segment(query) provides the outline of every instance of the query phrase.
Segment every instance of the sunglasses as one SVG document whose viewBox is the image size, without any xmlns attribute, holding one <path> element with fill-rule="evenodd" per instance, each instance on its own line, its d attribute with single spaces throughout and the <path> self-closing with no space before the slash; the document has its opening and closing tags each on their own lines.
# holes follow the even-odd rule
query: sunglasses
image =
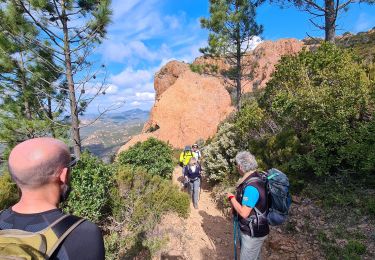
<svg viewBox="0 0 375 260">
<path fill-rule="evenodd" d="M 74 167 L 77 163 L 78 160 L 77 159 L 75 155 L 73 154 L 71 154 L 70 157 L 71 157 L 70 161 L 66 167 L 69 168 Z"/>
</svg>

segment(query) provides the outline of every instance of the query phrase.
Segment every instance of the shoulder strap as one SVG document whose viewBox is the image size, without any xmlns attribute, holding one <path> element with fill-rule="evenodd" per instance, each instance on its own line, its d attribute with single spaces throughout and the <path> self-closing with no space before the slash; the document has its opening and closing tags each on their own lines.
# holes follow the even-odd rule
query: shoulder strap
<svg viewBox="0 0 375 260">
<path fill-rule="evenodd" d="M 81 218 L 76 216 L 70 215 L 65 215 L 58 219 L 46 228 L 38 232 L 38 233 L 42 234 L 46 237 L 47 241 L 47 256 L 50 257 L 58 247 L 71 232 L 80 224 L 85 220 Z"/>
<path fill-rule="evenodd" d="M 252 177 L 250 178 L 246 180 L 245 180 L 244 184 L 245 182 L 245 187 L 249 184 L 253 182 L 260 181 L 264 181 L 259 177 Z"/>
</svg>

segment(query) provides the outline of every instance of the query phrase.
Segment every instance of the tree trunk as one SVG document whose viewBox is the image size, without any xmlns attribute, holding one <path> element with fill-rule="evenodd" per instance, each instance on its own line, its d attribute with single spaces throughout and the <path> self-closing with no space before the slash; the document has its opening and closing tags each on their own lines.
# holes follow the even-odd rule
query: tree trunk
<svg viewBox="0 0 375 260">
<path fill-rule="evenodd" d="M 25 73 L 24 63 L 23 60 L 23 55 L 21 51 L 20 54 L 20 70 L 21 86 L 23 94 L 23 99 L 25 110 L 25 117 L 29 120 L 31 120 L 32 119 L 31 110 L 28 98 L 27 87 L 27 83 Z"/>
<path fill-rule="evenodd" d="M 335 32 L 336 26 L 335 21 L 336 23 L 336 18 L 335 1 L 333 0 L 325 0 L 325 41 L 334 43 L 335 39 Z"/>
<path fill-rule="evenodd" d="M 66 15 L 65 4 L 64 0 L 62 2 L 62 8 L 61 21 L 63 26 L 64 40 L 64 45 L 65 65 L 67 81 L 69 92 L 70 105 L 71 113 L 71 138 L 73 145 L 74 149 L 74 153 L 78 159 L 80 158 L 81 152 L 81 142 L 79 130 L 79 121 L 78 114 L 77 103 L 75 95 L 75 89 L 72 72 L 71 55 L 70 51 L 69 36 L 68 28 L 67 23 L 68 19 Z"/>
<path fill-rule="evenodd" d="M 56 134 L 55 134 L 53 117 L 52 110 L 52 102 L 51 97 L 48 96 L 47 99 L 48 104 L 48 108 L 47 115 L 51 122 L 50 130 L 53 138 L 56 138 Z"/>
<path fill-rule="evenodd" d="M 236 32 L 236 77 L 237 101 L 237 111 L 240 111 L 241 107 L 242 89 L 241 81 L 242 79 L 242 73 L 241 54 L 241 45 L 240 28 L 238 24 Z M 236 9 L 238 8 L 237 6 Z"/>
</svg>

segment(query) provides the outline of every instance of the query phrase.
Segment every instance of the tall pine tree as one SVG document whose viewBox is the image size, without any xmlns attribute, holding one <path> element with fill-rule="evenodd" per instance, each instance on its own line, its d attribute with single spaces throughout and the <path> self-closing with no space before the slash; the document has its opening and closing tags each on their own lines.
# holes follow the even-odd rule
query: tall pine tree
<svg viewBox="0 0 375 260">
<path fill-rule="evenodd" d="M 18 143 L 29 138 L 44 136 L 51 136 L 60 137 L 64 135 L 64 127 L 57 131 L 56 123 L 61 125 L 59 118 L 59 109 L 55 106 L 64 99 L 64 94 L 54 90 L 51 82 L 55 82 L 60 76 L 59 68 L 54 64 L 50 50 L 44 50 L 29 40 L 37 38 L 39 33 L 33 24 L 22 17 L 23 11 L 12 2 L 7 2 L 2 5 L 2 10 L 0 10 L 0 127 L 0 142 L 5 144 L 8 150 Z M 51 100 L 50 113 L 45 112 L 43 103 L 48 103 L 47 99 Z"/>
<path fill-rule="evenodd" d="M 76 156 L 79 157 L 81 153 L 81 144 L 79 120 L 79 116 L 86 108 L 91 101 L 98 95 L 104 91 L 103 84 L 96 88 L 97 90 L 96 94 L 90 97 L 84 97 L 85 89 L 90 85 L 90 81 L 94 80 L 100 72 L 100 68 L 93 68 L 94 64 L 90 62 L 88 58 L 94 48 L 104 37 L 106 33 L 106 27 L 110 21 L 111 10 L 110 9 L 110 0 L 13 0 L 23 11 L 28 20 L 33 22 L 42 33 L 48 44 L 39 40 L 37 44 L 44 48 L 47 46 L 53 50 L 54 59 L 64 70 L 69 97 L 70 104 L 71 138 Z"/>
<path fill-rule="evenodd" d="M 245 58 L 254 37 L 262 33 L 262 26 L 258 25 L 255 20 L 256 12 L 256 8 L 261 2 L 253 2 L 246 0 L 210 0 L 210 18 L 201 18 L 201 26 L 208 29 L 210 32 L 208 42 L 208 47 L 201 49 L 201 52 L 205 55 L 223 58 L 229 69 L 222 71 L 222 75 L 235 85 L 236 91 L 237 110 L 241 109 L 241 100 L 243 84 L 243 80 L 249 79 L 252 76 Z"/>
</svg>

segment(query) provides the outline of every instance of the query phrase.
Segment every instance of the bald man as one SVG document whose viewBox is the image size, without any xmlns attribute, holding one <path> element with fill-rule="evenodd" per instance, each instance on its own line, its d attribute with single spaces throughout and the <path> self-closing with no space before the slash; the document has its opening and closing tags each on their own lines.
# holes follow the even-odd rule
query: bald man
<svg viewBox="0 0 375 260">
<path fill-rule="evenodd" d="M 70 168 L 73 163 L 67 146 L 61 141 L 51 138 L 36 138 L 25 141 L 19 144 L 11 151 L 8 162 L 10 174 L 21 191 L 21 196 L 20 201 L 0 214 L 0 229 L 17 229 L 34 232 L 42 230 L 65 214 L 59 208 L 59 203 L 66 199 L 69 192 Z M 94 223 L 86 220 L 76 227 L 66 238 L 52 256 L 52 259 L 67 260 L 77 259 L 98 260 L 104 259 L 104 246 L 101 231 Z"/>
</svg>

